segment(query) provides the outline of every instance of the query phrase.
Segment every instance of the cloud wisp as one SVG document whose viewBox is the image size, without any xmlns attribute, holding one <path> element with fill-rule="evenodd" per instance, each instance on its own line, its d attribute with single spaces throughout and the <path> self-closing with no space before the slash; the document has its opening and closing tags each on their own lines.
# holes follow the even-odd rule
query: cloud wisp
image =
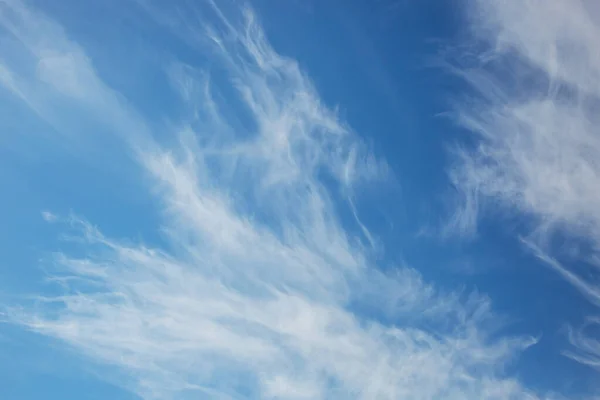
<svg viewBox="0 0 600 400">
<path fill-rule="evenodd" d="M 458 106 L 458 122 L 476 135 L 476 143 L 457 151 L 457 163 L 450 175 L 464 197 L 463 206 L 453 222 L 464 231 L 473 232 L 481 209 L 491 211 L 499 205 L 506 211 L 514 211 L 528 218 L 522 240 L 535 256 L 555 270 L 594 304 L 600 305 L 600 138 L 598 111 L 600 106 L 600 57 L 597 50 L 600 43 L 600 9 L 595 2 L 586 0 L 560 1 L 470 1 L 470 22 L 475 41 L 473 57 L 463 57 L 459 71 L 477 92 L 473 99 Z M 570 334 L 571 341 L 577 350 L 569 354 L 579 361 L 597 367 L 600 355 L 598 339 L 580 333 Z"/>
<path fill-rule="evenodd" d="M 101 81 L 83 50 L 70 41 L 55 22 L 17 1 L 2 1 L 2 23 L 14 37 L 34 54 L 15 70 L 28 71 L 33 65 L 45 72 L 19 78 L 23 88 L 45 83 L 47 92 L 12 90 L 36 111 L 46 106 L 48 93 L 61 99 L 52 103 L 54 123 L 66 127 L 62 120 L 74 102 L 109 122 L 149 179 L 151 195 L 157 197 L 168 247 L 161 248 L 110 238 L 84 219 L 44 213 L 43 218 L 69 230 L 77 248 L 56 254 L 53 264 L 61 294 L 39 295 L 33 303 L 8 308 L 5 318 L 32 331 L 54 338 L 99 364 L 117 367 L 124 385 L 144 399 L 172 398 L 391 399 L 538 399 L 502 369 L 536 340 L 526 337 L 504 337 L 496 333 L 488 299 L 478 294 L 440 293 L 411 268 L 401 267 L 386 275 L 375 266 L 368 244 L 371 235 L 359 221 L 340 218 L 340 208 L 351 207 L 343 198 L 354 195 L 365 181 L 386 177 L 386 168 L 322 100 L 296 61 L 279 55 L 269 44 L 252 10 L 246 7 L 226 11 L 210 3 L 172 14 L 160 12 L 166 26 L 182 36 L 193 34 L 194 51 L 206 51 L 227 77 L 215 77 L 200 67 L 172 61 L 166 71 L 186 118 L 174 124 L 175 145 L 143 120 L 126 101 Z M 67 48 L 51 61 L 36 56 Z M 145 2 L 145 10 L 157 10 Z"/>
</svg>

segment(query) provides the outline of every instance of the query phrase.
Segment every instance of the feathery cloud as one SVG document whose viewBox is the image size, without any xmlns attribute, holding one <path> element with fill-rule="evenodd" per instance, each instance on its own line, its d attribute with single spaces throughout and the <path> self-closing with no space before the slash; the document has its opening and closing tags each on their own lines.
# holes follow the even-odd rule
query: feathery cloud
<svg viewBox="0 0 600 400">
<path fill-rule="evenodd" d="M 595 2 L 586 0 L 560 1 L 471 1 L 469 20 L 475 39 L 473 57 L 463 57 L 458 71 L 476 91 L 472 101 L 464 102 L 458 106 L 457 118 L 459 123 L 475 134 L 476 142 L 457 151 L 457 163 L 450 175 L 463 197 L 463 206 L 453 223 L 465 232 L 473 232 L 481 210 L 493 210 L 499 205 L 505 210 L 514 211 L 527 218 L 527 229 L 523 241 L 536 257 L 554 269 L 593 303 L 600 304 L 600 207 L 600 138 L 598 112 L 600 101 L 600 56 L 597 50 L 600 43 L 600 10 Z M 573 356 L 578 360 L 597 367 L 597 341 L 573 333 L 571 342 L 583 352 Z"/>
<path fill-rule="evenodd" d="M 280 55 L 269 44 L 251 9 L 226 11 L 207 1 L 207 7 L 169 14 L 167 9 L 159 13 L 169 28 L 190 39 L 196 50 L 207 52 L 227 72 L 227 79 L 218 79 L 199 67 L 174 61 L 167 73 L 188 117 L 176 124 L 178 143 L 169 145 L 124 100 L 101 81 L 83 50 L 68 39 L 56 23 L 16 1 L 4 1 L 2 24 L 35 55 L 14 72 L 35 67 L 37 74 L 19 77 L 24 95 L 35 109 L 53 107 L 58 125 L 74 100 L 88 112 L 107 121 L 125 146 L 132 146 L 135 158 L 152 183 L 151 193 L 158 199 L 169 247 L 157 248 L 106 237 L 100 230 L 80 217 L 47 218 L 65 223 L 79 249 L 56 254 L 54 267 L 62 285 L 60 295 L 40 295 L 34 303 L 8 309 L 9 320 L 28 329 L 59 340 L 98 363 L 113 366 L 122 373 L 124 385 L 143 398 L 196 398 L 199 394 L 210 398 L 361 399 L 538 399 L 536 395 L 505 374 L 502 367 L 536 341 L 530 337 L 492 337 L 494 316 L 484 295 L 439 292 L 412 269 L 403 266 L 386 275 L 376 267 L 365 243 L 371 236 L 359 221 L 341 220 L 338 209 L 351 206 L 335 198 L 352 195 L 364 181 L 385 178 L 387 169 L 323 101 L 296 61 Z M 62 100 L 48 105 L 46 96 L 25 89 L 39 85 L 42 81 L 48 93 Z M 201 21 L 186 18 L 201 15 Z"/>
</svg>

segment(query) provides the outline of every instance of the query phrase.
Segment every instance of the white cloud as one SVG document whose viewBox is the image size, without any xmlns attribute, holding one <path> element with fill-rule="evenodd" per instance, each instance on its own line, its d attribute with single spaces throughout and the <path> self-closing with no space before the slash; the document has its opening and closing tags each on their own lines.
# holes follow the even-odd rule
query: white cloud
<svg viewBox="0 0 600 400">
<path fill-rule="evenodd" d="M 454 182 L 464 196 L 463 206 L 453 223 L 464 231 L 473 231 L 480 209 L 495 210 L 499 204 L 505 210 L 513 210 L 527 216 L 527 237 L 523 240 L 539 259 L 547 263 L 597 305 L 600 298 L 600 253 L 600 136 L 598 112 L 600 103 L 600 9 L 594 1 L 569 0 L 543 1 L 470 1 L 470 23 L 477 41 L 470 61 L 463 55 L 459 71 L 478 93 L 474 100 L 462 103 L 458 108 L 458 121 L 476 135 L 476 144 L 457 151 L 458 164 L 450 173 Z M 594 365 L 600 353 L 590 357 L 578 356 L 578 360 Z M 591 346 L 584 346 L 586 354 L 594 353 Z M 574 346 L 582 346 L 583 340 L 573 340 Z"/>
<path fill-rule="evenodd" d="M 153 181 L 164 218 L 164 231 L 172 245 L 165 250 L 108 238 L 86 220 L 67 218 L 80 247 L 77 253 L 58 253 L 55 267 L 64 291 L 58 296 L 40 297 L 36 305 L 9 309 L 11 320 L 31 330 L 60 340 L 95 361 L 115 367 L 126 377 L 126 386 L 144 398 L 274 398 L 297 399 L 538 399 L 516 380 L 505 376 L 502 368 L 536 340 L 525 337 L 491 337 L 494 317 L 485 296 L 438 292 L 410 268 L 402 267 L 388 276 L 377 270 L 364 243 L 371 235 L 359 221 L 340 221 L 337 203 L 332 193 L 352 194 L 362 181 L 386 174 L 385 168 L 336 114 L 322 103 L 315 89 L 295 61 L 277 54 L 267 41 L 250 9 L 234 22 L 213 4 L 201 14 L 212 13 L 213 19 L 176 21 L 169 26 L 204 31 L 197 49 L 209 50 L 228 72 L 229 78 L 221 80 L 191 66 L 176 63 L 168 73 L 190 118 L 179 126 L 179 146 L 151 145 L 151 138 L 124 140 L 124 145 L 135 143 L 137 159 Z M 85 66 L 63 55 L 40 75 L 61 94 L 73 98 L 102 98 L 102 108 L 87 102 L 92 111 L 113 122 L 114 129 L 121 137 L 144 122 L 96 77 L 89 60 L 80 53 Z M 24 45 L 38 49 L 62 47 L 67 39 L 61 34 L 45 40 L 56 28 L 55 23 L 18 5 L 13 6 L 30 16 L 19 32 L 49 28 Z M 239 96 L 224 98 L 216 94 L 232 90 Z M 67 70 L 58 74 L 56 68 L 66 60 Z M 194 9 L 176 15 L 198 15 Z M 166 10 L 160 15 L 173 23 Z M 365 232 L 362 240 L 354 232 Z"/>
<path fill-rule="evenodd" d="M 63 27 L 34 8 L 19 0 L 0 0 L 0 25 L 3 29 L 2 41 L 0 41 L 0 85 L 16 96 L 51 126 L 66 139 L 76 143 L 87 142 L 81 139 L 83 129 L 88 142 L 97 146 L 102 142 L 106 143 L 108 140 L 99 136 L 112 132 L 137 150 L 138 146 L 148 146 L 146 141 L 149 131 L 143 120 L 132 112 L 123 97 L 105 84 L 99 76 L 91 61 L 79 44 L 69 38 Z"/>
<path fill-rule="evenodd" d="M 58 219 L 58 217 L 53 213 L 49 211 L 42 211 L 41 215 L 44 220 L 49 223 L 52 223 L 57 221 Z"/>
<path fill-rule="evenodd" d="M 592 336 L 585 333 L 585 329 L 591 327 L 597 327 L 600 323 L 600 318 L 596 317 L 588 319 L 581 330 L 577 330 L 569 329 L 569 340 L 575 345 L 576 351 L 568 352 L 567 355 L 578 361 L 600 369 L 600 340 L 596 339 Z"/>
</svg>

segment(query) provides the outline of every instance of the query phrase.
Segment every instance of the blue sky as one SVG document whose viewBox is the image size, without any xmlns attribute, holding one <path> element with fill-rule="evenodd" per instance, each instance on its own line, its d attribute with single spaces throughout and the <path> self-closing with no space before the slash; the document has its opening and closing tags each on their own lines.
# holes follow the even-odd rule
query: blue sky
<svg viewBox="0 0 600 400">
<path fill-rule="evenodd" d="M 0 217 L 0 399 L 593 399 L 599 397 L 600 307 L 600 140 L 597 121 L 600 87 L 600 59 L 597 55 L 600 9 L 591 1 L 426 0 L 422 1 L 272 1 L 36 1 L 0 0 Z"/>
</svg>

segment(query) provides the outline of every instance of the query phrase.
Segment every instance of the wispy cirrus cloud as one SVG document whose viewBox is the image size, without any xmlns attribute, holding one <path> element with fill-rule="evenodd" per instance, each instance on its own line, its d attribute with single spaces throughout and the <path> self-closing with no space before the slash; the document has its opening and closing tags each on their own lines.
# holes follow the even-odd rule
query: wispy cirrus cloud
<svg viewBox="0 0 600 400">
<path fill-rule="evenodd" d="M 84 219 L 43 213 L 45 219 L 65 223 L 78 248 L 56 254 L 53 264 L 61 285 L 59 295 L 40 295 L 34 303 L 7 309 L 11 322 L 58 340 L 88 357 L 91 361 L 116 367 L 122 373 L 124 385 L 143 398 L 209 398 L 362 399 L 535 399 L 540 398 L 503 372 L 503 367 L 536 341 L 532 338 L 498 336 L 488 299 L 479 294 L 441 293 L 406 266 L 386 275 L 378 269 L 365 242 L 370 234 L 358 221 L 340 219 L 340 208 L 350 207 L 343 199 L 354 194 L 364 181 L 385 177 L 386 168 L 323 101 L 296 61 L 279 55 L 270 45 L 250 8 L 225 11 L 210 3 L 170 15 L 164 10 L 170 29 L 189 29 L 203 39 L 194 42 L 195 51 L 206 51 L 226 71 L 227 77 L 219 80 L 199 67 L 174 61 L 166 73 L 180 97 L 180 111 L 188 117 L 175 123 L 176 144 L 171 145 L 136 113 L 131 105 L 101 81 L 82 49 L 70 41 L 55 22 L 17 1 L 4 3 L 2 22 L 24 47 L 37 50 L 15 71 L 41 67 L 44 73 L 19 77 L 23 89 L 45 81 L 50 96 L 61 96 L 61 101 L 46 105 L 47 96 L 21 89 L 29 103 L 59 111 L 52 117 L 61 125 L 74 100 L 87 111 L 108 120 L 151 182 L 149 193 L 158 199 L 169 246 L 158 248 L 108 237 Z M 37 56 L 65 48 L 74 49 L 50 58 Z"/>
<path fill-rule="evenodd" d="M 476 40 L 470 56 L 462 59 L 459 72 L 477 92 L 473 99 L 458 106 L 458 122 L 475 134 L 476 143 L 457 151 L 457 164 L 451 172 L 452 179 L 464 197 L 463 206 L 454 221 L 456 227 L 472 232 L 482 209 L 490 211 L 499 208 L 527 216 L 526 231 L 522 240 L 535 256 L 555 270 L 593 303 L 600 304 L 600 207 L 600 138 L 598 112 L 600 101 L 600 75 L 599 36 L 600 8 L 592 1 L 474 1 L 470 2 L 470 24 Z M 569 337 L 577 350 L 570 354 L 577 360 L 598 367 L 598 338 L 573 332 Z"/>
</svg>

